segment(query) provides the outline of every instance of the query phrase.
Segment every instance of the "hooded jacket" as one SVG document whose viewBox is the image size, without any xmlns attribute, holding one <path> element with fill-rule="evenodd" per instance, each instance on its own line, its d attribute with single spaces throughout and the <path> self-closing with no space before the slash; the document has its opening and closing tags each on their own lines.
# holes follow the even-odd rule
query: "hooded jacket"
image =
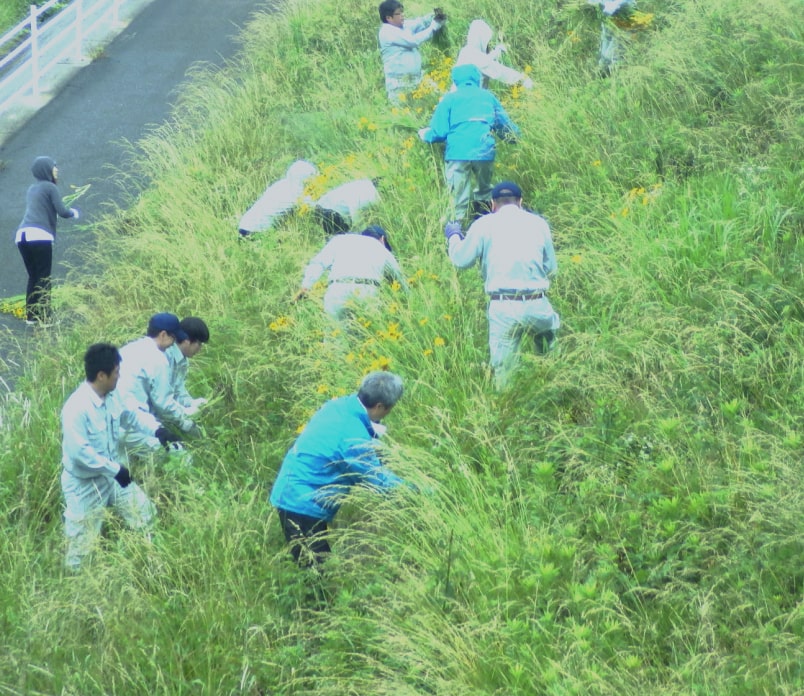
<svg viewBox="0 0 804 696">
<path fill-rule="evenodd" d="M 365 408 L 355 393 L 329 401 L 316 412 L 294 444 L 285 456 L 270 495 L 270 502 L 279 509 L 331 522 L 351 486 L 363 483 L 383 489 L 390 489 L 402 483 L 401 479 L 382 467 L 374 447 L 374 441 L 377 436 Z"/>
<path fill-rule="evenodd" d="M 57 215 L 67 219 L 75 216 L 72 210 L 66 207 L 51 174 L 56 164 L 52 158 L 42 156 L 35 159 L 31 169 L 33 176 L 37 181 L 28 188 L 26 195 L 26 210 L 18 229 L 29 228 L 35 228 L 43 230 L 51 234 L 55 237 L 57 221 Z"/>
<path fill-rule="evenodd" d="M 481 73 L 475 65 L 462 65 L 452 69 L 452 79 L 457 89 L 447 94 L 437 106 L 428 128 L 422 138 L 429 143 L 446 142 L 445 161 L 494 161 L 496 153 L 494 132 L 507 140 L 515 140 L 520 131 L 511 120 L 495 95 L 480 87 Z"/>
<path fill-rule="evenodd" d="M 483 20 L 475 20 L 471 23 L 467 36 L 466 44 L 460 51 L 456 61 L 456 66 L 471 64 L 477 67 L 485 78 L 498 80 L 507 85 L 512 85 L 527 80 L 526 75 L 510 67 L 504 65 L 497 61 L 501 52 L 499 46 L 490 53 L 487 52 L 489 43 L 493 34 L 492 28 Z"/>
</svg>

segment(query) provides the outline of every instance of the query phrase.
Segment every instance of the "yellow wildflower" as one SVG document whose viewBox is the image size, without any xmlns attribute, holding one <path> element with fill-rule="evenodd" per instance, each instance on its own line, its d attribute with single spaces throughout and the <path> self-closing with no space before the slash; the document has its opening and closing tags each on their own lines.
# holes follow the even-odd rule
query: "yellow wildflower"
<svg viewBox="0 0 804 696">
<path fill-rule="evenodd" d="M 326 394 L 329 390 L 330 388 L 325 384 L 319 384 L 316 390 L 317 394 Z"/>
<path fill-rule="evenodd" d="M 424 317 L 419 320 L 419 324 L 422 326 L 425 326 L 428 322 L 428 318 Z"/>
<path fill-rule="evenodd" d="M 581 254 L 575 254 L 570 259 L 572 263 L 579 264 L 582 262 L 582 258 Z"/>
<path fill-rule="evenodd" d="M 596 167 L 600 167 L 602 163 L 600 159 L 592 161 L 591 164 L 591 166 Z"/>
<path fill-rule="evenodd" d="M 290 328 L 291 324 L 291 320 L 286 316 L 280 316 L 269 324 L 269 329 L 277 332 L 286 330 Z"/>
<path fill-rule="evenodd" d="M 451 321 L 453 317 L 449 314 L 444 314 L 443 316 L 442 314 L 442 319 L 446 321 Z"/>
<path fill-rule="evenodd" d="M 436 336 L 433 342 L 434 346 L 438 347 L 442 347 L 445 346 L 445 339 L 439 336 Z"/>
<path fill-rule="evenodd" d="M 427 357 L 433 354 L 433 349 L 428 348 L 428 349 L 423 350 L 423 356 Z"/>
</svg>

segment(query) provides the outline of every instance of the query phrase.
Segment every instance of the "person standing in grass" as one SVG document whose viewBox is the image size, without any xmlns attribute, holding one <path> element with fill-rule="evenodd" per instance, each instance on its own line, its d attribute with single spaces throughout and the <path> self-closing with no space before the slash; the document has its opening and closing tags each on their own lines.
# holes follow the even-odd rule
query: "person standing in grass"
<svg viewBox="0 0 804 696">
<path fill-rule="evenodd" d="M 557 273 L 557 262 L 549 226 L 543 218 L 522 208 L 522 191 L 515 182 L 506 181 L 496 185 L 492 191 L 492 214 L 481 217 L 470 226 L 464 239 L 459 222 L 449 222 L 445 227 L 449 258 L 456 267 L 464 269 L 480 262 L 485 291 L 489 298 L 488 311 L 490 360 L 497 388 L 501 389 L 506 386 L 517 361 L 520 344 L 524 333 L 534 334 L 537 352 L 545 353 L 553 347 L 560 320 L 546 296 L 551 278 Z"/>
<path fill-rule="evenodd" d="M 507 85 L 521 84 L 524 89 L 533 89 L 534 83 L 527 75 L 499 62 L 499 58 L 507 49 L 503 43 L 497 43 L 494 49 L 490 50 L 489 45 L 494 31 L 485 21 L 477 19 L 470 24 L 465 45 L 458 54 L 455 65 L 475 65 L 481 72 L 483 76 L 483 87 L 486 87 L 489 79 L 497 80 Z"/>
<path fill-rule="evenodd" d="M 199 428 L 176 401 L 171 384 L 169 364 L 165 352 L 176 341 L 181 343 L 189 338 L 182 329 L 178 317 L 169 313 L 158 313 L 150 318 L 146 336 L 126 344 L 120 351 L 123 360 L 120 375 L 119 391 L 121 400 L 136 417 L 137 427 L 125 427 L 121 438 L 127 452 L 134 454 L 158 453 L 160 447 L 176 449 L 181 437 L 173 433 L 169 426 L 175 426 L 185 435 L 199 435 Z"/>
<path fill-rule="evenodd" d="M 80 216 L 77 208 L 67 208 L 64 203 L 57 187 L 58 169 L 54 160 L 50 157 L 40 156 L 35 159 L 31 169 L 36 182 L 29 187 L 26 194 L 26 209 L 22 220 L 16 232 L 15 242 L 28 274 L 28 280 L 26 292 L 26 322 L 32 325 L 38 323 L 47 324 L 51 317 L 51 291 L 52 251 L 56 235 L 57 216 L 76 219 Z"/>
<path fill-rule="evenodd" d="M 452 68 L 452 78 L 456 90 L 447 94 L 436 107 L 429 126 L 419 131 L 419 137 L 426 143 L 446 142 L 445 158 L 445 177 L 452 196 L 455 220 L 466 219 L 471 202 L 473 218 L 488 212 L 490 205 L 491 182 L 496 154 L 495 133 L 512 142 L 516 140 L 519 131 L 495 95 L 480 86 L 481 72 L 476 66 L 468 64 Z"/>
<path fill-rule="evenodd" d="M 354 485 L 364 485 L 387 491 L 403 483 L 401 479 L 382 466 L 376 450 L 377 439 L 383 429 L 380 421 L 391 412 L 403 394 L 403 383 L 400 377 L 390 372 L 376 371 L 364 376 L 357 393 L 331 400 L 325 404 L 315 413 L 284 458 L 270 493 L 270 502 L 278 511 L 281 526 L 294 560 L 305 568 L 321 563 L 331 551 L 326 532 L 344 498 Z"/>
<path fill-rule="evenodd" d="M 194 398 L 188 393 L 186 382 L 189 366 L 189 360 L 197 355 L 208 341 L 210 336 L 208 327 L 204 321 L 197 317 L 185 317 L 179 325 L 186 338 L 174 342 L 165 352 L 169 366 L 171 391 L 175 400 L 184 410 L 185 415 L 192 418 L 207 401 L 204 397 Z"/>
<path fill-rule="evenodd" d="M 301 288 L 294 298 L 294 302 L 304 297 L 324 272 L 329 271 L 327 291 L 324 296 L 324 310 L 334 319 L 341 320 L 347 317 L 350 304 L 358 300 L 365 300 L 376 297 L 384 280 L 394 280 L 406 289 L 407 284 L 397 261 L 393 255 L 386 231 L 378 225 L 371 225 L 359 234 L 340 234 L 333 237 L 309 263 L 305 271 Z"/>
<path fill-rule="evenodd" d="M 94 546 L 101 532 L 106 507 L 114 508 L 130 528 L 148 532 L 155 518 L 155 508 L 145 493 L 132 479 L 128 469 L 122 462 L 119 438 L 122 428 L 139 428 L 135 414 L 125 408 L 115 392 L 120 370 L 121 356 L 115 346 L 103 342 L 89 347 L 84 356 L 86 381 L 74 391 L 64 404 L 61 415 L 63 436 L 61 486 L 65 503 L 64 528 L 68 542 L 65 563 L 70 570 L 77 571 Z"/>
<path fill-rule="evenodd" d="M 379 46 L 384 68 L 386 90 L 389 100 L 393 103 L 399 103 L 401 95 L 414 90 L 423 78 L 422 61 L 419 46 L 430 38 L 443 26 L 446 19 L 442 14 L 439 20 L 432 14 L 410 20 L 405 20 L 403 4 L 396 0 L 383 0 L 378 9 L 382 24 L 379 30 Z"/>
</svg>

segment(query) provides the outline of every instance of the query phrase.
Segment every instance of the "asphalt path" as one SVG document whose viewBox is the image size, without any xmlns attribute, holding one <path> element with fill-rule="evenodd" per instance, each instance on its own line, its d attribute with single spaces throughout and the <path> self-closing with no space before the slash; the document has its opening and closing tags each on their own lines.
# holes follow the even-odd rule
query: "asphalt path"
<svg viewBox="0 0 804 696">
<path fill-rule="evenodd" d="M 80 234 L 71 235 L 75 224 L 90 223 L 108 208 L 105 203 L 121 203 L 124 195 L 111 173 L 125 164 L 125 141 L 136 142 L 151 129 L 169 119 L 172 106 L 191 66 L 202 63 L 220 66 L 238 51 L 237 37 L 255 11 L 268 11 L 277 4 L 261 0 L 145 0 L 145 6 L 94 61 L 72 74 L 52 98 L 0 144 L 0 297 L 6 298 L 25 292 L 27 276 L 14 242 L 14 233 L 24 212 L 26 188 L 34 181 L 29 168 L 36 157 L 44 154 L 55 159 L 59 168 L 59 186 L 62 196 L 71 193 L 71 186 L 92 185 L 87 193 L 76 204 L 82 211 L 81 222 L 59 219 L 57 242 L 54 249 L 54 278 L 56 282 L 65 275 L 65 261 L 73 266 L 80 263 Z M 8 372 L 14 373 L 27 337 L 43 330 L 28 327 L 21 321 L 0 313 L 0 359 L 6 369 L 0 369 L 0 379 L 8 379 Z"/>
</svg>

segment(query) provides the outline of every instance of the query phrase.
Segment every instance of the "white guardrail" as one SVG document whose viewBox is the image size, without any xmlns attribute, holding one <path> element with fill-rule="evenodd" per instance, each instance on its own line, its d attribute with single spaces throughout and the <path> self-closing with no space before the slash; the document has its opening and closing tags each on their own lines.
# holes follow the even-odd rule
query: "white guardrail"
<svg viewBox="0 0 804 696">
<path fill-rule="evenodd" d="M 85 54 L 88 42 L 107 33 L 116 25 L 120 25 L 120 8 L 125 0 L 71 0 L 59 11 L 53 14 L 53 8 L 65 4 L 64 0 L 51 0 L 38 8 L 31 4 L 29 16 L 0 38 L 0 114 L 15 100 L 27 97 L 39 98 L 49 73 L 59 64 L 86 64 L 90 57 Z M 45 20 L 40 19 L 50 13 Z"/>
</svg>

